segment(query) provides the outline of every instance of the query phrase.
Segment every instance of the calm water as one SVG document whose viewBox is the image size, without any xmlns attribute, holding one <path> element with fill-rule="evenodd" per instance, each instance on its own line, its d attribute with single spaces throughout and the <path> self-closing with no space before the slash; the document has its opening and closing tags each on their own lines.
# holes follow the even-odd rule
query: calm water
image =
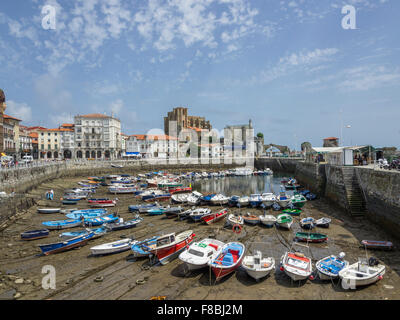
<svg viewBox="0 0 400 320">
<path fill-rule="evenodd" d="M 230 177 L 218 178 L 200 179 L 192 182 L 192 188 L 197 191 L 203 193 L 221 193 L 227 196 L 237 195 L 240 196 L 258 193 L 271 192 L 275 194 L 278 194 L 281 188 L 279 187 L 282 185 L 281 181 L 283 177 L 290 177 L 290 175 L 276 175 L 272 176 L 246 176 Z M 293 190 L 287 190 L 287 194 L 293 195 Z"/>
</svg>

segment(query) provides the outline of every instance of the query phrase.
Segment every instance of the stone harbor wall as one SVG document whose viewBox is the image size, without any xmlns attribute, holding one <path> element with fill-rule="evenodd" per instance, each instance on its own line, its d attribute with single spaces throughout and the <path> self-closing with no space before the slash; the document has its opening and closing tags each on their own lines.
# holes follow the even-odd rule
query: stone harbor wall
<svg viewBox="0 0 400 320">
<path fill-rule="evenodd" d="M 290 174 L 294 174 L 295 173 L 297 164 L 302 162 L 304 160 L 300 159 L 296 159 L 274 158 L 259 158 L 254 160 L 254 165 L 256 169 L 263 169 L 270 168 L 272 171 Z"/>
<path fill-rule="evenodd" d="M 346 210 L 349 210 L 345 185 L 343 175 L 342 168 L 337 166 L 325 165 L 325 171 L 326 183 L 324 193 L 324 197 L 325 197 L 340 207 Z"/>
<path fill-rule="evenodd" d="M 295 174 L 295 178 L 307 189 L 319 195 L 319 196 L 323 196 L 325 192 L 326 177 L 325 172 L 325 165 L 319 165 L 314 163 L 302 162 L 298 162 L 296 166 Z"/>
</svg>

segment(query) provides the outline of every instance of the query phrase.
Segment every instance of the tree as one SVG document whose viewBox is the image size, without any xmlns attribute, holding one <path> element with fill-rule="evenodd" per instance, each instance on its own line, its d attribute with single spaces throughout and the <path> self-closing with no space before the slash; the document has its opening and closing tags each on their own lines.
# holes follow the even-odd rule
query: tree
<svg viewBox="0 0 400 320">
<path fill-rule="evenodd" d="M 258 134 L 257 132 L 257 137 L 263 139 L 261 138 L 265 138 L 264 137 L 263 133 L 259 132 Z"/>
</svg>

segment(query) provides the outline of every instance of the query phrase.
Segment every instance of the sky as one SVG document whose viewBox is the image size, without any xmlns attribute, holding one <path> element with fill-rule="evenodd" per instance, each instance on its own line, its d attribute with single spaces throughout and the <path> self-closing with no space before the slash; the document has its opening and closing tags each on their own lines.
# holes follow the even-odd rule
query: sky
<svg viewBox="0 0 400 320">
<path fill-rule="evenodd" d="M 341 138 L 344 145 L 400 146 L 400 49 L 399 26 L 400 1 L 394 0 L 104 0 L 2 0 L 0 12 L 0 87 L 6 92 L 7 114 L 19 117 L 24 125 L 38 125 L 53 128 L 73 120 L 74 115 L 92 113 L 112 114 L 121 120 L 123 134 L 144 134 L 158 128 L 163 130 L 163 117 L 176 106 L 189 107 L 189 115 L 204 116 L 221 134 L 225 125 L 246 124 L 251 118 L 256 133 L 263 132 L 265 144 L 273 143 L 299 150 L 302 142 L 308 141 L 314 146 L 322 146 L 322 139 L 333 136 Z M 344 29 L 342 7 L 349 4 L 355 8 L 356 29 Z M 42 23 L 48 13 L 42 10 L 47 4 L 55 8 L 55 29 L 44 28 Z"/>
</svg>

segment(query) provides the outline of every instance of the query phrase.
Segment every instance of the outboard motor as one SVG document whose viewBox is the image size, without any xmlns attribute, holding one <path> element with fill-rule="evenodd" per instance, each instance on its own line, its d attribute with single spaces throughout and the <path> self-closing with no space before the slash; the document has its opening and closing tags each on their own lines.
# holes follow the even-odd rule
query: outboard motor
<svg viewBox="0 0 400 320">
<path fill-rule="evenodd" d="M 372 257 L 370 257 L 368 261 L 369 266 L 375 266 L 379 264 L 379 262 L 376 258 Z"/>
</svg>

